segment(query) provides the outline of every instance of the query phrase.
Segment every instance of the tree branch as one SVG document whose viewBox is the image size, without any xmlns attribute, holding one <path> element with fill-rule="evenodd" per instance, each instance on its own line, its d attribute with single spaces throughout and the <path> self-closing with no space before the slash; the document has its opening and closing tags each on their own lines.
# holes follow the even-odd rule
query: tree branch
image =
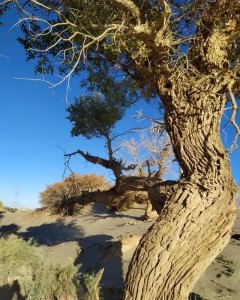
<svg viewBox="0 0 240 300">
<path fill-rule="evenodd" d="M 231 151 L 237 148 L 237 141 L 240 136 L 240 128 L 237 123 L 236 120 L 236 116 L 238 108 L 236 100 L 234 94 L 232 90 L 233 84 L 234 86 L 234 82 L 233 80 L 229 83 L 228 87 L 228 91 L 230 98 L 230 100 L 232 104 L 232 111 L 230 119 L 230 122 L 233 126 L 236 132 L 234 140 L 232 145 L 229 150 L 230 151 Z"/>
<path fill-rule="evenodd" d="M 88 153 L 86 153 L 81 150 L 77 150 L 77 151 L 67 154 L 64 154 L 64 156 L 69 158 L 68 161 L 73 156 L 77 154 L 81 155 L 85 160 L 94 164 L 98 164 L 104 167 L 104 168 L 112 170 L 116 178 L 118 178 L 122 175 L 122 171 L 126 171 L 133 170 L 136 166 L 135 164 L 131 164 L 127 166 L 124 165 L 121 159 L 119 160 L 118 160 L 114 158 L 108 160 L 100 157 L 91 155 Z"/>
<path fill-rule="evenodd" d="M 109 2 L 118 8 L 119 8 L 124 11 L 131 14 L 137 22 L 138 23 L 140 23 L 140 13 L 138 8 L 133 1 L 127 0 L 107 0 L 105 1 Z"/>
<path fill-rule="evenodd" d="M 78 150 L 69 154 L 64 154 L 65 157 L 69 157 L 70 158 L 75 155 L 77 154 L 81 155 L 84 159 L 94 164 L 98 164 L 103 166 L 104 167 L 108 169 L 112 169 L 111 168 L 109 160 L 104 159 L 97 156 L 93 156 L 88 153 L 86 153 L 81 150 Z"/>
</svg>

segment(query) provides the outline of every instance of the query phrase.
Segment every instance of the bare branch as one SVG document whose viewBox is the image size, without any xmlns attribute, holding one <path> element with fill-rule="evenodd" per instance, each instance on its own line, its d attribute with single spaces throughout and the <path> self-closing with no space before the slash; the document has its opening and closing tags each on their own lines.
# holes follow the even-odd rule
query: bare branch
<svg viewBox="0 0 240 300">
<path fill-rule="evenodd" d="M 9 59 L 11 57 L 1 54 L 0 52 L 0 57 L 7 58 Z"/>
<path fill-rule="evenodd" d="M 234 140 L 232 145 L 229 150 L 230 151 L 231 151 L 237 148 L 237 142 L 240 136 L 240 128 L 236 121 L 236 116 L 238 108 L 236 100 L 234 94 L 232 90 L 233 84 L 234 86 L 234 82 L 233 80 L 229 83 L 228 87 L 228 91 L 230 98 L 230 100 L 232 104 L 232 111 L 230 119 L 230 122 L 233 126 L 236 132 Z"/>
<path fill-rule="evenodd" d="M 70 84 L 71 78 L 73 74 L 79 65 L 81 61 L 85 62 L 87 54 L 88 49 L 92 47 L 97 51 L 100 42 L 110 36 L 114 39 L 114 37 L 117 33 L 123 27 L 123 23 L 121 24 L 112 24 L 107 27 L 104 31 L 97 36 L 93 36 L 92 34 L 87 34 L 83 32 L 76 30 L 68 37 L 62 35 L 69 29 L 69 25 L 76 27 L 76 24 L 74 24 L 68 20 L 65 19 L 64 22 L 60 22 L 52 24 L 44 19 L 30 14 L 31 13 L 27 12 L 21 7 L 22 12 L 28 16 L 16 22 L 12 28 L 19 25 L 24 22 L 29 22 L 33 21 L 42 23 L 48 26 L 39 33 L 33 31 L 30 24 L 29 27 L 29 33 L 32 39 L 35 40 L 49 34 L 53 31 L 53 28 L 65 26 L 65 29 L 56 34 L 57 40 L 45 48 L 41 49 L 37 48 L 30 48 L 26 50 L 31 51 L 43 53 L 47 53 L 58 46 L 61 42 L 70 42 L 72 47 L 63 49 L 58 52 L 57 56 L 63 56 L 63 59 L 59 62 L 61 63 L 65 60 L 67 52 L 71 51 L 73 63 L 69 72 L 64 76 L 55 76 L 61 78 L 58 82 L 54 83 L 49 82 L 44 79 L 25 79 L 29 80 L 43 81 L 51 85 L 52 88 L 59 86 L 66 81 L 67 82 L 66 95 L 66 101 L 68 105 L 68 93 L 70 89 Z M 75 45 L 75 40 L 77 36 L 83 37 L 83 43 L 80 48 Z M 39 5 L 43 8 L 47 10 L 47 7 L 37 1 L 30 1 Z M 59 11 L 55 11 L 58 15 L 59 15 Z M 48 10 L 52 10 L 49 7 Z M 23 79 L 25 78 L 17 78 L 19 79 Z"/>
<path fill-rule="evenodd" d="M 31 0 L 31 2 L 42 8 L 43 8 L 48 11 L 53 11 L 53 9 L 36 0 Z M 15 0 L 12 1 L 16 3 L 18 2 Z"/>
<path fill-rule="evenodd" d="M 44 77 L 40 78 L 33 78 L 21 77 L 17 77 L 13 76 L 12 78 L 17 80 L 21 80 L 34 81 L 38 81 L 46 83 L 52 88 L 54 87 L 54 84 L 51 82 L 44 79 Z"/>
<path fill-rule="evenodd" d="M 104 167 L 105 168 L 112 170 L 116 178 L 119 178 L 122 174 L 122 170 L 126 171 L 133 170 L 136 166 L 135 164 L 131 164 L 127 166 L 126 167 L 121 159 L 118 160 L 114 158 L 108 160 L 100 157 L 91 155 L 88 153 L 86 153 L 81 150 L 77 150 L 77 151 L 67 154 L 64 155 L 64 156 L 69 158 L 68 162 L 69 161 L 71 157 L 77 154 L 81 155 L 85 160 L 90 162 L 94 164 L 98 164 Z"/>
</svg>

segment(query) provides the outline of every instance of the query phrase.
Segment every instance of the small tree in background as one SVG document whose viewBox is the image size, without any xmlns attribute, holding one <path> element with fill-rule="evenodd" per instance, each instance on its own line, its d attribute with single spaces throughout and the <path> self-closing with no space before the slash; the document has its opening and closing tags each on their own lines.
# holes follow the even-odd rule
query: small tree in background
<svg viewBox="0 0 240 300">
<path fill-rule="evenodd" d="M 174 155 L 171 146 L 167 133 L 163 131 L 159 132 L 158 127 L 153 124 L 148 131 L 140 132 L 138 139 L 134 138 L 127 140 L 122 140 L 120 143 L 120 148 L 123 155 L 126 160 L 126 155 L 131 160 L 127 163 L 132 163 L 136 165 L 135 172 L 136 176 L 141 176 L 146 178 L 145 185 L 146 186 L 152 185 L 156 179 L 160 183 L 164 181 L 164 175 L 171 172 L 172 174 L 172 164 L 174 159 Z M 158 215 L 155 210 L 156 208 L 156 201 L 153 201 L 153 195 L 155 199 L 155 190 L 154 185 L 152 189 L 148 189 L 147 193 L 142 192 L 141 197 L 146 199 L 147 203 L 147 206 L 145 214 L 146 219 L 151 219 L 157 217 Z"/>
<path fill-rule="evenodd" d="M 72 155 L 78 154 L 88 161 L 94 164 L 98 164 L 112 171 L 117 180 L 122 175 L 122 171 L 127 171 L 132 169 L 136 166 L 132 165 L 126 166 L 122 161 L 117 159 L 114 155 L 116 151 L 113 147 L 113 142 L 124 133 L 116 134 L 114 130 L 117 122 L 123 118 L 128 107 L 133 100 L 126 99 L 126 91 L 123 92 L 121 88 L 121 84 L 118 84 L 109 79 L 105 82 L 103 87 L 103 82 L 100 86 L 101 92 L 96 92 L 88 96 L 82 96 L 76 99 L 75 103 L 69 106 L 67 110 L 69 114 L 68 119 L 73 123 L 73 127 L 71 131 L 72 136 L 81 136 L 87 138 L 87 139 L 100 138 L 104 140 L 107 151 L 108 157 L 104 158 L 86 153 L 79 149 L 72 153 L 64 155 L 70 159 Z"/>
<path fill-rule="evenodd" d="M 129 158 L 128 164 L 131 163 L 136 165 L 135 172 L 141 176 L 147 175 L 148 176 L 153 176 L 157 177 L 162 180 L 165 173 L 169 172 L 173 162 L 174 156 L 168 136 L 165 132 L 159 133 L 153 127 L 146 131 L 140 133 L 138 138 L 132 138 L 128 140 L 121 140 L 120 145 L 121 153 L 124 153 L 121 156 Z"/>
<path fill-rule="evenodd" d="M 40 202 L 43 207 L 47 207 L 54 213 L 66 215 L 72 215 L 80 210 L 82 206 L 77 204 L 75 198 L 81 196 L 83 192 L 91 192 L 95 191 L 99 189 L 106 189 L 109 185 L 103 176 L 94 174 L 79 175 L 81 174 L 72 173 L 70 176 L 66 177 L 63 181 L 52 184 L 48 186 L 44 191 L 40 193 Z"/>
</svg>

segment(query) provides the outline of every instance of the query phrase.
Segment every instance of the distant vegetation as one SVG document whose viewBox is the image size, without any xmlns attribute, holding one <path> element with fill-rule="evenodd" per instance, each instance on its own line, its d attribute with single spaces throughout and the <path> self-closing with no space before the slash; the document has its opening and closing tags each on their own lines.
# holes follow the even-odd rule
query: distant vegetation
<svg viewBox="0 0 240 300">
<path fill-rule="evenodd" d="M 5 207 L 3 201 L 0 201 L 0 213 L 5 212 Z"/>
<path fill-rule="evenodd" d="M 99 189 L 103 190 L 109 187 L 109 185 L 103 176 L 92 174 L 83 175 L 72 173 L 70 176 L 66 177 L 63 181 L 52 184 L 47 187 L 40 195 L 40 202 L 42 206 L 50 209 L 53 213 L 65 215 L 72 215 L 78 212 L 83 207 L 75 201 L 76 197 L 81 196 L 83 192 L 91 192 L 95 191 Z"/>
</svg>

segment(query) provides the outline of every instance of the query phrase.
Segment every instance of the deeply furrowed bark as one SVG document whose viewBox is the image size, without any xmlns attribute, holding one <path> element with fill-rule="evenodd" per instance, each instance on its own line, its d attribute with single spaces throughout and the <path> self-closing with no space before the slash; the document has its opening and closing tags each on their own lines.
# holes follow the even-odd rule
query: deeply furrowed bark
<svg viewBox="0 0 240 300">
<path fill-rule="evenodd" d="M 228 157 L 221 141 L 219 127 L 224 105 L 224 99 L 218 91 L 222 88 L 217 86 L 200 87 L 192 91 L 178 84 L 172 87 L 171 92 L 166 93 L 165 97 L 166 119 L 167 129 L 172 141 L 173 149 L 183 171 L 182 177 L 178 184 L 174 186 L 173 193 L 167 196 L 167 201 L 157 221 L 142 238 L 130 264 L 126 279 L 123 300 L 186 300 L 194 285 L 207 267 L 228 243 L 232 226 L 236 215 L 236 203 L 237 189 L 230 170 Z"/>
</svg>

